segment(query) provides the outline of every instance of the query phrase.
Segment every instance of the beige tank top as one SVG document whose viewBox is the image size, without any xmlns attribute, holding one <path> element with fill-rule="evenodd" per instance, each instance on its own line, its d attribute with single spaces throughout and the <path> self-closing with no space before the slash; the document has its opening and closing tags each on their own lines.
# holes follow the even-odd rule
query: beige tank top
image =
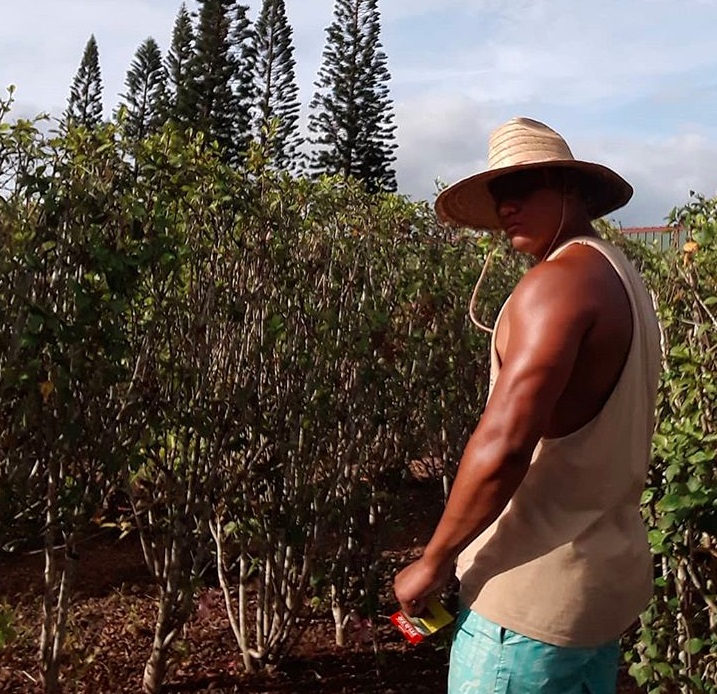
<svg viewBox="0 0 717 694">
<path fill-rule="evenodd" d="M 652 596 L 653 572 L 646 532 L 639 509 L 649 461 L 661 353 L 659 329 L 652 302 L 637 271 L 619 249 L 602 240 L 579 236 L 560 247 L 547 260 L 552 260 L 573 243 L 587 244 L 602 253 L 618 273 L 629 297 L 633 318 L 633 338 L 623 371 L 605 406 L 595 418 L 567 437 L 540 440 L 524 480 L 499 518 L 459 555 L 457 569 L 463 602 L 485 618 L 526 636 L 559 646 L 590 647 L 615 639 L 635 620 Z M 499 371 L 494 331 L 491 349 L 491 388 Z"/>
</svg>

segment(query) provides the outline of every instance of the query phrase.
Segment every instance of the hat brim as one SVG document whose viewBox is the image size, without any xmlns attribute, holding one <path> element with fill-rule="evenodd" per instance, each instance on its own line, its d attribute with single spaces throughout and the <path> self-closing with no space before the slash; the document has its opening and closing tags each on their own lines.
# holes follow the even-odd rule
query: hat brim
<svg viewBox="0 0 717 694">
<path fill-rule="evenodd" d="M 582 172 L 590 182 L 590 199 L 586 201 L 591 219 L 597 219 L 627 204 L 633 194 L 633 187 L 618 174 L 607 167 L 599 164 L 571 159 L 527 163 L 493 169 L 469 176 L 449 186 L 440 193 L 435 202 L 435 210 L 440 220 L 456 226 L 468 227 L 473 229 L 494 231 L 502 229 L 502 225 L 497 214 L 494 201 L 488 189 L 488 183 L 495 179 L 518 170 L 543 168 L 566 168 Z"/>
</svg>

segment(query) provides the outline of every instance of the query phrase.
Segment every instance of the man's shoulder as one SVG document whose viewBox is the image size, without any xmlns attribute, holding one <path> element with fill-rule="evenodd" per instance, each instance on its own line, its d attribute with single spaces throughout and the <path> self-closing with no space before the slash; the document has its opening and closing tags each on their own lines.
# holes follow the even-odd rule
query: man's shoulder
<svg viewBox="0 0 717 694">
<path fill-rule="evenodd" d="M 607 276 L 606 269 L 610 271 L 609 265 L 599 257 L 599 253 L 586 247 L 576 245 L 567 249 L 557 258 L 542 262 L 532 268 L 523 276 L 513 292 L 512 304 L 526 308 L 537 304 L 544 305 L 566 306 L 590 308 L 599 305 L 600 289 Z"/>
</svg>

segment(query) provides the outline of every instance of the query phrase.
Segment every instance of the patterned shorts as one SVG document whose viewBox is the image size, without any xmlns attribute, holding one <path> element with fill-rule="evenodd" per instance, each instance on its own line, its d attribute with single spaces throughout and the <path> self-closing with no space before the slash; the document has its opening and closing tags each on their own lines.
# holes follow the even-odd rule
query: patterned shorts
<svg viewBox="0 0 717 694">
<path fill-rule="evenodd" d="M 468 609 L 463 609 L 457 621 L 450 658 L 448 694 L 615 694 L 619 656 L 619 642 L 615 641 L 596 648 L 573 648 L 559 647 L 526 637 L 491 622 Z"/>
</svg>

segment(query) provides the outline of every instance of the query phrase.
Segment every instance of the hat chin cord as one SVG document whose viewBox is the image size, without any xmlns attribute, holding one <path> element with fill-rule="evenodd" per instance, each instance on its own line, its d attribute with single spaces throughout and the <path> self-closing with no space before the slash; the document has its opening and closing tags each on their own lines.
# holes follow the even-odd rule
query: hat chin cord
<svg viewBox="0 0 717 694">
<path fill-rule="evenodd" d="M 492 335 L 495 329 L 487 326 L 478 319 L 475 313 L 475 306 L 477 302 L 482 284 L 483 284 L 493 257 L 497 250 L 497 243 L 493 241 L 492 246 L 483 264 L 480 274 L 473 291 L 469 305 L 469 317 L 473 324 L 481 330 Z M 560 222 L 548 248 L 538 263 L 545 261 L 548 256 L 552 251 L 563 230 L 565 221 L 566 203 L 566 183 L 563 179 L 562 192 L 562 201 Z"/>
<path fill-rule="evenodd" d="M 487 326 L 480 321 L 475 314 L 475 307 L 479 294 L 482 285 L 493 257 L 497 249 L 497 244 L 493 241 L 492 246 L 484 262 L 478 279 L 473 291 L 469 306 L 469 316 L 474 325 L 486 333 L 491 334 L 495 331 L 493 328 Z"/>
</svg>

